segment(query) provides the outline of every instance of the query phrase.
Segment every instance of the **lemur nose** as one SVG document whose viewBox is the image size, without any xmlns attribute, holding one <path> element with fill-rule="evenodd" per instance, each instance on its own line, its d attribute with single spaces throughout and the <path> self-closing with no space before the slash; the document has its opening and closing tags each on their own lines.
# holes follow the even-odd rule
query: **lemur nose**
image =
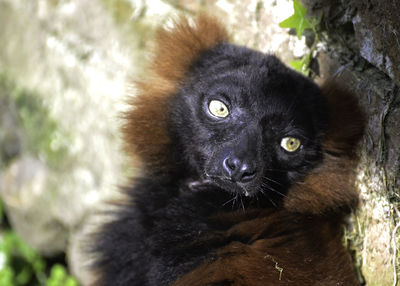
<svg viewBox="0 0 400 286">
<path fill-rule="evenodd" d="M 232 181 L 236 182 L 240 182 L 244 183 L 248 182 L 252 180 L 256 177 L 256 169 L 255 165 L 250 162 L 246 162 L 245 160 L 241 160 L 238 158 L 234 156 L 227 156 L 223 161 L 223 168 L 225 173 Z"/>
</svg>

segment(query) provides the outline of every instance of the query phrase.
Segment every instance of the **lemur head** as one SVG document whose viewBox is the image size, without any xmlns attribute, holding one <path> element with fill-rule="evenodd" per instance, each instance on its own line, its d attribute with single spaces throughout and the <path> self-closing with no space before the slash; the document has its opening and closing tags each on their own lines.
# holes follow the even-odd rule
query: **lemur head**
<svg viewBox="0 0 400 286">
<path fill-rule="evenodd" d="M 179 87 L 169 106 L 171 117 L 170 129 L 174 136 L 175 147 L 183 165 L 185 169 L 193 170 L 197 185 L 202 182 L 212 183 L 229 192 L 237 192 L 250 196 L 255 195 L 259 192 L 278 192 L 284 194 L 289 186 L 306 174 L 322 160 L 322 138 L 327 128 L 328 120 L 328 111 L 325 98 L 321 94 L 319 87 L 308 79 L 283 65 L 276 57 L 231 44 L 223 43 L 203 52 L 191 67 L 186 79 Z"/>
<path fill-rule="evenodd" d="M 215 19 L 201 15 L 193 21 L 182 19 L 172 28 L 159 30 L 153 60 L 146 78 L 137 83 L 138 93 L 132 101 L 133 108 L 127 112 L 127 122 L 124 128 L 125 139 L 128 151 L 140 159 L 146 172 L 156 175 L 174 172 L 174 180 L 187 184 L 193 190 L 207 186 L 213 186 L 221 191 L 252 197 L 261 193 L 267 196 L 277 194 L 285 206 L 295 211 L 319 213 L 345 205 L 354 205 L 358 199 L 350 183 L 354 161 L 354 149 L 363 132 L 363 116 L 354 97 L 331 81 L 319 87 L 307 78 L 285 66 L 274 56 L 231 44 L 227 32 Z"/>
</svg>

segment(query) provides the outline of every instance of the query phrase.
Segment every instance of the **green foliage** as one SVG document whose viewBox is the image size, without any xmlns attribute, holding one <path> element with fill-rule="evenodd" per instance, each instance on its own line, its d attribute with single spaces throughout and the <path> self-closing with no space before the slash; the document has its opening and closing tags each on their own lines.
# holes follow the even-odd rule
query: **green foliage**
<svg viewBox="0 0 400 286">
<path fill-rule="evenodd" d="M 319 41 L 318 39 L 317 28 L 321 20 L 313 17 L 307 16 L 307 9 L 297 0 L 293 0 L 294 14 L 280 23 L 279 26 L 283 28 L 289 28 L 296 29 L 296 33 L 299 40 L 303 34 L 305 29 L 311 29 L 315 35 L 314 43 L 310 49 L 310 52 L 302 58 L 296 61 L 291 61 L 290 63 L 291 67 L 300 72 L 308 76 L 309 74 L 309 65 L 311 61 L 313 52 L 316 50 L 316 45 Z"/>
<path fill-rule="evenodd" d="M 303 33 L 304 29 L 311 27 L 311 23 L 307 20 L 306 16 L 307 12 L 307 9 L 303 6 L 297 0 L 293 0 L 293 2 L 294 14 L 280 23 L 279 26 L 283 28 L 295 28 L 297 33 L 298 39 L 300 39 Z"/>
<path fill-rule="evenodd" d="M 52 268 L 51 270 L 49 279 L 47 281 L 46 285 L 49 286 L 78 286 L 78 283 L 72 276 L 68 275 L 67 271 L 66 271 L 65 267 L 59 264 L 55 264 Z"/>
<path fill-rule="evenodd" d="M 44 278 L 45 264 L 44 260 L 12 231 L 3 231 L 0 236 L 0 285 L 20 286 L 25 285 L 42 285 L 44 284 L 39 282 Z"/>
<path fill-rule="evenodd" d="M 3 222 L 3 204 L 1 200 L 0 201 L 0 226 Z"/>
<path fill-rule="evenodd" d="M 4 214 L 3 213 L 2 203 L 0 199 L 0 222 L 1 226 L 0 233 L 0 286 L 70 286 L 78 286 L 76 279 L 69 275 L 65 267 L 59 264 L 55 264 L 51 268 L 49 276 L 45 260 L 29 246 L 12 230 L 4 230 L 3 223 Z"/>
<path fill-rule="evenodd" d="M 67 153 L 67 145 L 68 139 L 60 133 L 57 123 L 50 115 L 48 110 L 44 105 L 41 99 L 35 95 L 22 90 L 14 90 L 15 101 L 23 126 L 25 132 L 27 136 L 27 140 L 26 147 L 32 149 L 30 151 L 40 156 L 43 156 L 45 160 L 50 166 L 55 167 Z"/>
<path fill-rule="evenodd" d="M 102 0 L 106 8 L 111 11 L 112 15 L 114 19 L 117 23 L 124 23 L 129 22 L 130 19 L 134 11 L 130 2 L 126 0 Z"/>
<path fill-rule="evenodd" d="M 70 140 L 68 136 L 61 131 L 56 120 L 51 115 L 40 96 L 33 92 L 22 89 L 4 75 L 0 73 L 0 87 L 3 92 L 10 94 L 15 104 L 23 130 L 23 134 L 24 149 L 29 152 L 43 159 L 49 166 L 53 168 L 57 167 L 68 152 L 68 148 Z"/>
<path fill-rule="evenodd" d="M 308 53 L 299 60 L 292 61 L 290 62 L 290 66 L 297 71 L 302 73 L 308 76 L 309 74 L 309 66 L 311 59 L 311 53 Z"/>
</svg>

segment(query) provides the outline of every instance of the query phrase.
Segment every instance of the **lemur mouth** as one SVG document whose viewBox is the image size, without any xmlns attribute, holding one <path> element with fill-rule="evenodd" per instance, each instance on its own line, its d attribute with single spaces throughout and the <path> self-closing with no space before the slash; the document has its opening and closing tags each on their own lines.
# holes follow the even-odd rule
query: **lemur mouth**
<svg viewBox="0 0 400 286">
<path fill-rule="evenodd" d="M 209 190 L 211 186 L 212 187 L 219 187 L 211 180 L 207 179 L 205 180 L 191 181 L 187 184 L 188 188 L 192 191 L 196 191 Z"/>
<path fill-rule="evenodd" d="M 217 189 L 231 193 L 244 195 L 246 196 L 250 196 L 254 194 L 254 192 L 249 191 L 245 188 L 234 182 L 228 179 L 217 177 L 209 177 L 209 178 L 201 180 L 191 181 L 187 184 L 187 187 L 192 191 L 208 191 L 211 189 Z"/>
</svg>

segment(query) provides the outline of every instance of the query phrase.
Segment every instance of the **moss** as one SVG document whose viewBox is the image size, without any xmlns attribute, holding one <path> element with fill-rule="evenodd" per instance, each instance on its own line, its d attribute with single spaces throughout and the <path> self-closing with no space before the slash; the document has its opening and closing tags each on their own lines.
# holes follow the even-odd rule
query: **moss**
<svg viewBox="0 0 400 286">
<path fill-rule="evenodd" d="M 365 283 L 365 279 L 362 273 L 362 265 L 363 261 L 362 254 L 361 250 L 362 250 L 364 236 L 365 234 L 365 228 L 363 224 L 359 219 L 357 214 L 353 213 L 350 219 L 350 223 L 344 230 L 344 243 L 346 247 L 349 251 L 351 255 L 357 271 L 358 278 L 361 283 Z"/>
<path fill-rule="evenodd" d="M 397 210 L 397 206 L 391 202 L 386 195 L 385 173 L 383 168 L 377 164 L 376 160 L 364 154 L 361 160 L 359 174 L 357 184 L 360 190 L 361 204 L 359 211 L 352 216 L 350 227 L 346 229 L 345 234 L 346 243 L 353 257 L 356 266 L 360 274 L 360 281 L 366 282 L 366 285 L 393 285 L 395 275 L 398 276 L 400 258 L 399 249 L 399 231 L 396 226 L 399 222 L 400 213 Z M 394 264 L 396 265 L 396 274 Z"/>
<path fill-rule="evenodd" d="M 125 23 L 129 21 L 134 11 L 134 9 L 129 1 L 125 0 L 102 0 L 107 10 L 109 10 L 112 14 L 114 20 L 118 23 Z"/>
<path fill-rule="evenodd" d="M 9 84 L 5 81 L 0 78 L 0 143 L 0 169 L 6 166 L 20 153 L 21 147 L 21 142 L 18 130 L 18 118 L 16 110 L 10 95 L 9 94 Z"/>
<path fill-rule="evenodd" d="M 0 90 L 2 90 L 2 96 L 8 96 L 12 100 L 17 112 L 19 118 L 19 122 L 22 133 L 23 150 L 32 154 L 42 159 L 52 168 L 57 168 L 68 153 L 68 147 L 70 140 L 69 136 L 65 132 L 61 131 L 56 120 L 51 115 L 49 110 L 45 105 L 41 97 L 37 93 L 20 88 L 4 74 L 0 74 Z"/>
</svg>

